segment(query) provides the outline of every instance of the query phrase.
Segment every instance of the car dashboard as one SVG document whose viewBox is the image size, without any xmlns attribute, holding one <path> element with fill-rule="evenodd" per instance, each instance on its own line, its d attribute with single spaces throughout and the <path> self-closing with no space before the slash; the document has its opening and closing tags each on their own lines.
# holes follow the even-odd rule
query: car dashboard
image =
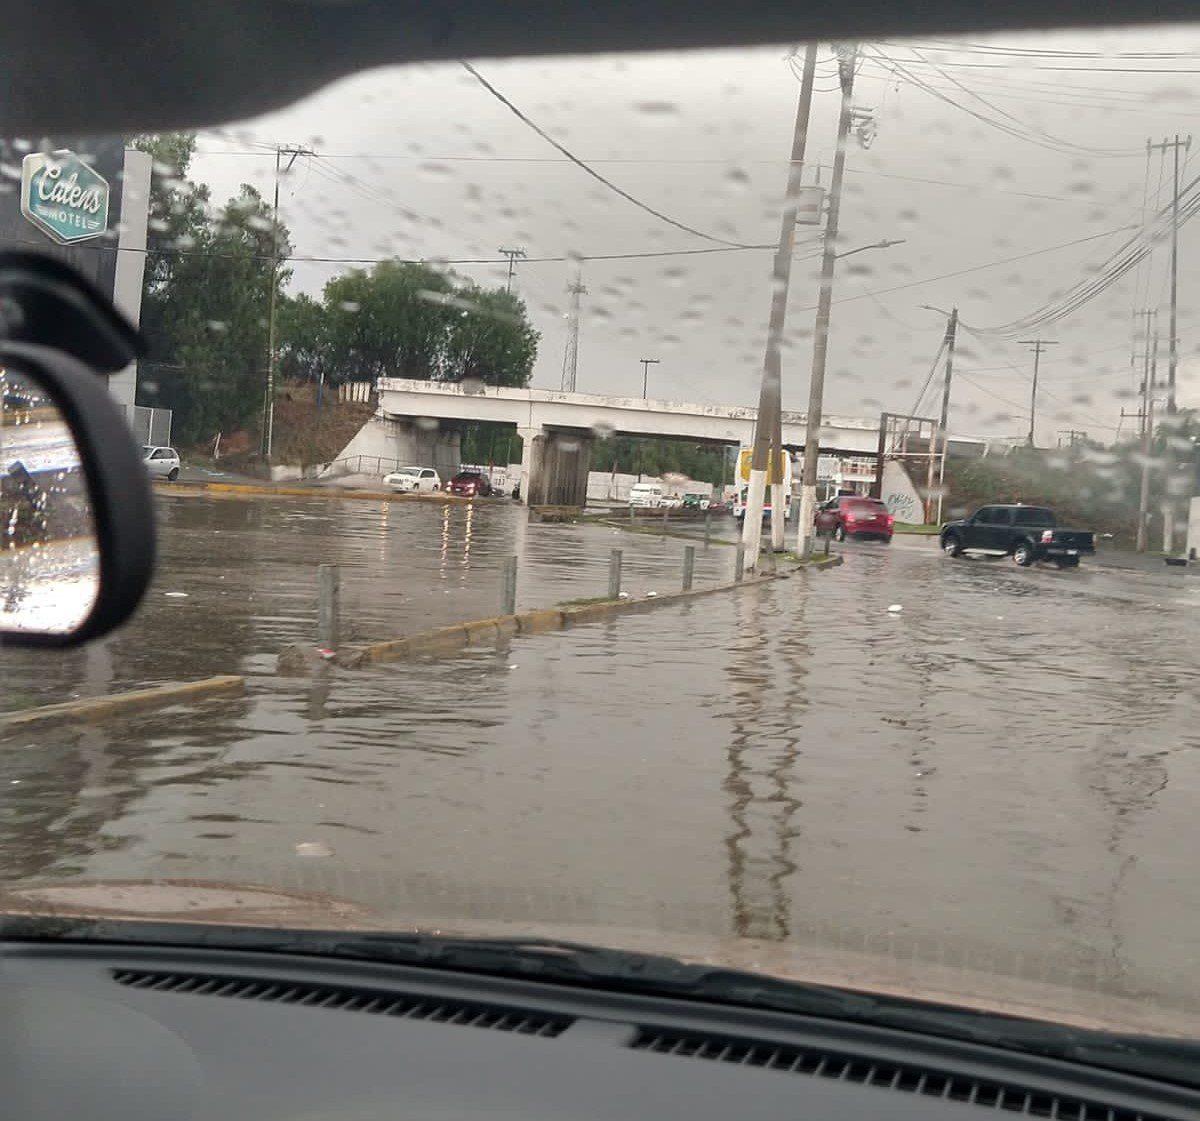
<svg viewBox="0 0 1200 1121">
<path fill-rule="evenodd" d="M 981 1119 L 998 1112 L 1039 1117 L 1140 1121 L 1200 1117 L 1200 1094 L 1137 1078 L 980 1046 L 877 1028 L 686 1001 L 445 971 L 254 952 L 12 941 L 4 945 L 0 989 L 7 1035 L 0 1056 L 5 1116 L 24 1119 L 87 1117 L 92 1121 L 188 1118 L 337 1118 L 358 1121 L 406 1118 L 686 1119 L 939 1118 Z"/>
</svg>

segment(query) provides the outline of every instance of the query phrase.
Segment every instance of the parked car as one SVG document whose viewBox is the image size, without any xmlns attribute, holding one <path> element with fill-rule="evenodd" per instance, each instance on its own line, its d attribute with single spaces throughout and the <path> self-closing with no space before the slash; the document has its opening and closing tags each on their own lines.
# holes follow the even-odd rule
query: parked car
<svg viewBox="0 0 1200 1121">
<path fill-rule="evenodd" d="M 671 509 L 678 509 L 683 507 L 683 500 L 681 496 L 675 495 L 664 495 L 660 506 Z"/>
<path fill-rule="evenodd" d="M 446 489 L 448 493 L 463 497 L 490 497 L 493 493 L 493 488 L 486 475 L 477 471 L 461 471 L 453 477 L 447 485 Z"/>
<path fill-rule="evenodd" d="M 664 503 L 664 493 L 661 483 L 640 482 L 632 485 L 630 489 L 629 502 L 630 507 L 649 508 L 660 508 Z"/>
<path fill-rule="evenodd" d="M 442 482 L 438 472 L 431 467 L 400 467 L 395 471 L 384 476 L 383 483 L 395 492 L 433 492 L 441 490 Z"/>
<path fill-rule="evenodd" d="M 814 517 L 814 525 L 818 534 L 832 535 L 835 540 L 842 541 L 849 537 L 873 537 L 890 544 L 893 536 L 895 518 L 881 501 L 873 498 L 851 495 L 842 495 L 831 499 L 819 506 Z"/>
<path fill-rule="evenodd" d="M 1049 508 L 1016 504 L 984 506 L 969 518 L 950 522 L 942 527 L 940 538 L 942 549 L 948 556 L 957 557 L 972 551 L 1011 556 L 1019 566 L 1028 566 L 1043 560 L 1053 561 L 1060 568 L 1077 567 L 1082 556 L 1095 553 L 1094 533 L 1088 531 L 1060 528 L 1053 512 Z"/>
<path fill-rule="evenodd" d="M 143 459 L 152 478 L 165 478 L 170 481 L 174 481 L 179 476 L 181 464 L 177 451 L 171 447 L 157 446 L 143 446 Z"/>
<path fill-rule="evenodd" d="M 710 508 L 711 500 L 708 496 L 700 493 L 686 493 L 682 499 L 682 508 L 689 509 L 706 510 Z"/>
</svg>

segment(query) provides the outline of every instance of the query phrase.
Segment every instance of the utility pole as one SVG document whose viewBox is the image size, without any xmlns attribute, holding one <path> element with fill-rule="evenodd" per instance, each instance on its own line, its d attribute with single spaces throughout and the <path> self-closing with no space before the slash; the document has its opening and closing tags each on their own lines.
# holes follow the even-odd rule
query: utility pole
<svg viewBox="0 0 1200 1121">
<path fill-rule="evenodd" d="M 502 248 L 497 251 L 508 259 L 508 268 L 506 288 L 506 293 L 511 293 L 513 279 L 515 272 L 516 260 L 526 258 L 528 253 L 522 248 Z"/>
<path fill-rule="evenodd" d="M 1030 424 L 1028 438 L 1028 444 L 1031 448 L 1035 446 L 1035 429 L 1036 421 L 1037 389 L 1040 365 L 1040 357 L 1046 347 L 1058 344 L 1053 340 L 1044 340 L 1039 338 L 1031 340 L 1019 340 L 1021 345 L 1026 345 L 1032 347 L 1034 355 L 1034 363 L 1031 396 Z"/>
<path fill-rule="evenodd" d="M 576 392 L 576 386 L 580 314 L 580 297 L 588 291 L 581 281 L 581 277 L 578 273 L 574 280 L 568 285 L 567 290 L 571 297 L 568 319 L 568 330 L 564 356 L 561 385 L 563 392 Z"/>
<path fill-rule="evenodd" d="M 1144 377 L 1142 385 L 1143 447 L 1136 541 L 1136 551 L 1145 552 L 1147 544 L 1147 517 L 1149 501 L 1149 484 L 1153 443 L 1153 391 L 1155 380 L 1156 358 L 1158 335 L 1156 325 L 1153 347 L 1148 344 L 1144 361 Z M 1152 349 L 1155 353 L 1152 358 Z"/>
<path fill-rule="evenodd" d="M 827 357 L 833 286 L 836 262 L 841 197 L 848 137 L 853 121 L 852 95 L 857 53 L 857 43 L 834 44 L 837 55 L 841 98 L 836 147 L 830 187 L 830 196 L 823 248 L 822 272 L 815 323 L 813 357 L 803 462 L 797 550 L 803 557 L 811 548 L 823 403 L 823 391 Z"/>
<path fill-rule="evenodd" d="M 1180 170 L 1180 147 L 1187 151 L 1190 147 L 1191 135 L 1182 140 L 1177 133 L 1172 141 L 1165 140 L 1160 144 L 1147 143 L 1147 151 L 1173 149 L 1173 179 L 1170 270 L 1170 321 L 1169 325 L 1167 397 L 1166 408 L 1168 415 L 1173 415 L 1177 412 L 1176 397 L 1176 382 L 1178 355 L 1177 316 L 1177 294 Z"/>
<path fill-rule="evenodd" d="M 924 516 L 927 524 L 934 509 L 933 484 L 934 462 L 940 444 L 940 458 L 938 468 L 938 490 L 936 508 L 936 520 L 940 524 L 942 503 L 941 489 L 944 482 L 945 463 L 948 452 L 948 418 L 954 357 L 958 320 L 957 307 L 953 307 L 947 318 L 947 324 L 943 342 L 946 358 L 940 418 L 930 443 L 930 454 L 927 477 L 927 493 Z"/>
<path fill-rule="evenodd" d="M 784 499 L 779 460 L 782 450 L 781 345 L 785 327 L 797 213 L 797 202 L 801 187 L 818 51 L 816 42 L 806 47 L 778 246 L 773 265 L 771 306 L 758 409 L 753 440 L 749 482 L 742 531 L 746 564 L 752 569 L 756 567 L 761 545 L 763 508 L 768 476 L 772 487 L 772 549 L 783 549 Z"/>
<path fill-rule="evenodd" d="M 659 364 L 660 360 L 653 358 L 643 358 L 639 360 L 643 366 L 643 400 L 647 399 L 648 395 L 648 367 L 652 364 Z"/>
<path fill-rule="evenodd" d="M 276 146 L 272 230 L 272 242 L 268 300 L 268 341 L 267 370 L 262 421 L 261 453 L 265 461 L 269 463 L 272 455 L 275 390 L 276 355 L 276 315 L 279 256 L 279 193 L 281 173 L 289 173 L 299 155 L 314 156 L 314 152 L 307 148 Z M 286 168 L 281 167 L 283 155 L 290 155 Z"/>
</svg>

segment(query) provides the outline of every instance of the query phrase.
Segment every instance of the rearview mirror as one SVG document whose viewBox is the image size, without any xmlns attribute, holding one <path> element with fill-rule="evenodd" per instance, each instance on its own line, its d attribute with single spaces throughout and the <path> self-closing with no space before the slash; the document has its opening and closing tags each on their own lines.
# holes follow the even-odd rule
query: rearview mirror
<svg viewBox="0 0 1200 1121">
<path fill-rule="evenodd" d="M 100 375 L 68 354 L 32 344 L 5 342 L 0 343 L 0 640 L 7 644 L 64 646 L 75 644 L 108 632 L 125 620 L 138 604 L 151 576 L 154 550 L 153 510 L 148 478 L 132 434 Z"/>
</svg>

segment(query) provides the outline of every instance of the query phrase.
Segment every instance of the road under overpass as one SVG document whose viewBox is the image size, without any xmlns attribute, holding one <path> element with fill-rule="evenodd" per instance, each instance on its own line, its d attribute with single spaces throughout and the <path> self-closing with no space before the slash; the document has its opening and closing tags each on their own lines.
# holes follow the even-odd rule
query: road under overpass
<svg viewBox="0 0 1200 1121">
<path fill-rule="evenodd" d="M 513 388 L 386 378 L 377 382 L 378 410 L 338 458 L 377 457 L 383 463 L 429 463 L 444 471 L 458 467 L 458 433 L 465 424 L 486 422 L 513 426 L 522 440 L 521 498 L 531 504 L 584 505 L 593 440 L 614 435 L 667 438 L 729 446 L 746 446 L 751 442 L 757 409 L 748 407 L 570 393 L 541 389 Z M 877 419 L 825 416 L 822 423 L 820 443 L 822 455 L 874 456 L 878 451 L 879 427 Z M 804 413 L 783 413 L 783 444 L 794 451 L 803 448 L 807 419 Z"/>
</svg>

